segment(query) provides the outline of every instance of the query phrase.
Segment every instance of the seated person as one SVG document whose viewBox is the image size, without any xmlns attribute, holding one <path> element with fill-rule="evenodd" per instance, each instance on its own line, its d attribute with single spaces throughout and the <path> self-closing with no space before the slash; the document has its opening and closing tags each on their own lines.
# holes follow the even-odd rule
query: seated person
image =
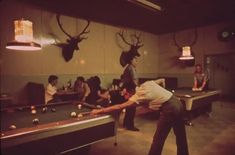
<svg viewBox="0 0 235 155">
<path fill-rule="evenodd" d="M 57 87 L 56 86 L 58 82 L 58 77 L 54 75 L 50 75 L 48 79 L 48 84 L 45 91 L 45 104 L 51 103 L 59 101 L 59 99 L 56 95 L 57 91 Z"/>
<path fill-rule="evenodd" d="M 120 90 L 122 85 L 121 84 L 122 80 L 121 82 L 121 79 L 113 79 L 112 84 L 112 90 Z"/>
<path fill-rule="evenodd" d="M 111 97 L 108 90 L 102 89 L 100 89 L 100 91 L 99 89 L 97 93 L 99 98 L 96 100 L 96 103 L 101 105 L 106 106 L 110 103 L 111 103 L 110 97 L 111 99 Z"/>
<path fill-rule="evenodd" d="M 91 90 L 90 94 L 87 99 L 87 102 L 91 104 L 95 104 L 103 106 L 107 106 L 110 102 L 110 95 L 108 90 L 106 90 L 102 89 L 100 85 L 101 83 L 100 78 L 97 76 L 90 78 L 89 86 Z"/>
<path fill-rule="evenodd" d="M 207 74 L 204 73 L 202 68 L 201 64 L 197 64 L 195 67 L 194 76 L 194 85 L 192 89 L 194 91 L 200 91 L 208 89 L 208 81 L 207 83 L 208 79 Z"/>
<path fill-rule="evenodd" d="M 77 79 L 74 84 L 74 91 L 78 92 L 78 100 L 81 101 L 85 102 L 86 100 L 86 99 L 90 93 L 91 92 L 89 87 L 87 83 L 85 81 L 84 77 L 80 76 L 78 77 L 77 78 Z"/>
</svg>

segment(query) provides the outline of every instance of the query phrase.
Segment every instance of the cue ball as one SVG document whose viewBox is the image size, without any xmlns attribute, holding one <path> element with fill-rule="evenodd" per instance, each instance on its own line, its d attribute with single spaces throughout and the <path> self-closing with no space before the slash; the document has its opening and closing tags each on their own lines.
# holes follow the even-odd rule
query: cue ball
<svg viewBox="0 0 235 155">
<path fill-rule="evenodd" d="M 45 108 L 42 108 L 42 113 L 45 113 L 47 111 L 47 107 L 43 107 Z"/>
<path fill-rule="evenodd" d="M 52 112 L 56 112 L 56 109 L 54 108 L 51 109 Z"/>
<path fill-rule="evenodd" d="M 39 120 L 40 119 L 37 118 L 33 119 L 33 123 L 36 124 L 40 123 L 39 122 Z"/>
<path fill-rule="evenodd" d="M 76 117 L 77 113 L 76 115 L 76 112 L 71 112 L 70 116 L 72 117 Z"/>
<path fill-rule="evenodd" d="M 191 96 L 187 94 L 183 96 L 190 98 L 188 97 L 192 97 Z"/>
<path fill-rule="evenodd" d="M 12 125 L 9 127 L 11 130 L 16 129 L 16 126 L 14 125 Z"/>
<path fill-rule="evenodd" d="M 31 109 L 31 114 L 36 114 L 37 112 L 34 108 L 32 111 Z"/>
<path fill-rule="evenodd" d="M 176 90 L 172 90 L 173 94 L 175 91 Z"/>
<path fill-rule="evenodd" d="M 80 104 L 77 105 L 79 110 L 80 109 L 82 108 L 82 105 Z"/>
<path fill-rule="evenodd" d="M 95 106 L 98 108 L 99 108 L 103 107 L 100 105 Z"/>
<path fill-rule="evenodd" d="M 78 114 L 78 118 L 80 118 L 84 116 L 82 114 Z"/>
</svg>

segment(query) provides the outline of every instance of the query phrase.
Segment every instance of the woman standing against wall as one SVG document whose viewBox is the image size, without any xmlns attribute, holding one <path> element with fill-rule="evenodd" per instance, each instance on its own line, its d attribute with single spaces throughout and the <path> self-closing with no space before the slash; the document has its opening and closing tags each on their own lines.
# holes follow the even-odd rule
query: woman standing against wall
<svg viewBox="0 0 235 155">
<path fill-rule="evenodd" d="M 194 84 L 192 90 L 195 91 L 200 91 L 208 89 L 208 76 L 203 70 L 201 64 L 197 64 L 196 66 L 195 64 L 194 79 Z"/>
</svg>

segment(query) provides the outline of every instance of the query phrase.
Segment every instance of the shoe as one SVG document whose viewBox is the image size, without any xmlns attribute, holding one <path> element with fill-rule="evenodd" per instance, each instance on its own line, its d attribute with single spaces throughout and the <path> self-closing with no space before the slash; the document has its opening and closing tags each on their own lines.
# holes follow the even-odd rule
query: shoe
<svg viewBox="0 0 235 155">
<path fill-rule="evenodd" d="M 140 131 L 138 128 L 134 127 L 128 127 L 125 129 L 132 131 Z"/>
<path fill-rule="evenodd" d="M 186 122 L 185 120 L 185 125 L 192 126 L 193 126 L 193 123 L 191 121 L 187 120 Z"/>
<path fill-rule="evenodd" d="M 206 116 L 210 118 L 212 118 L 212 113 L 210 112 L 206 112 Z"/>
</svg>

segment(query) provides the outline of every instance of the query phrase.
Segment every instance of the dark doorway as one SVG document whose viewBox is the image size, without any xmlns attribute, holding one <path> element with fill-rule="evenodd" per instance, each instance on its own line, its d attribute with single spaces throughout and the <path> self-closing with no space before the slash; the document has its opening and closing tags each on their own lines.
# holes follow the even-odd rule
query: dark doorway
<svg viewBox="0 0 235 155">
<path fill-rule="evenodd" d="M 234 92 L 235 88 L 235 53 L 230 53 L 226 54 L 208 55 L 205 56 L 205 67 L 207 71 L 209 74 L 209 88 L 213 88 L 222 90 L 222 97 L 226 97 L 224 98 L 229 99 L 235 100 L 235 96 Z"/>
</svg>

